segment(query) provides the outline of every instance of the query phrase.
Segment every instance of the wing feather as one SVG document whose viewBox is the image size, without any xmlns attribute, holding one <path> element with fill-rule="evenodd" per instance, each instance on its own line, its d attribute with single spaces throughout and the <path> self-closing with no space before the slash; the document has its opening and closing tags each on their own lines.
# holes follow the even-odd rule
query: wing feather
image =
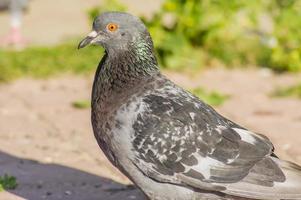
<svg viewBox="0 0 301 200">
<path fill-rule="evenodd" d="M 145 174 L 158 181 L 169 182 L 174 184 L 187 185 L 203 189 L 224 190 L 220 183 L 235 183 L 241 181 L 249 174 L 253 174 L 252 178 L 245 181 L 255 182 L 260 178 L 269 176 L 271 177 L 265 184 L 269 184 L 274 181 L 282 181 L 283 177 L 277 165 L 273 165 L 272 161 L 267 161 L 267 157 L 273 153 L 273 145 L 266 137 L 253 133 L 243 128 L 218 114 L 215 110 L 189 93 L 170 83 L 159 89 L 148 94 L 143 97 L 143 102 L 147 107 L 144 112 L 139 114 L 134 125 L 135 133 L 133 137 L 133 147 L 136 153 L 135 165 Z M 260 162 L 269 167 L 270 174 L 261 174 L 260 169 Z"/>
</svg>

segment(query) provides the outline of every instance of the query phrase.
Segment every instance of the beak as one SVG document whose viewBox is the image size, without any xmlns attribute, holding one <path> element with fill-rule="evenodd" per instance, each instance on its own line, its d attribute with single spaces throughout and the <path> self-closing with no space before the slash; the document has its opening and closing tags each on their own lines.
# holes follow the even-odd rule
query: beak
<svg viewBox="0 0 301 200">
<path fill-rule="evenodd" d="M 93 41 L 99 34 L 95 31 L 91 31 L 93 32 L 89 33 L 87 37 L 86 37 L 79 43 L 78 48 L 79 49 L 83 48 L 92 43 L 93 43 Z"/>
</svg>

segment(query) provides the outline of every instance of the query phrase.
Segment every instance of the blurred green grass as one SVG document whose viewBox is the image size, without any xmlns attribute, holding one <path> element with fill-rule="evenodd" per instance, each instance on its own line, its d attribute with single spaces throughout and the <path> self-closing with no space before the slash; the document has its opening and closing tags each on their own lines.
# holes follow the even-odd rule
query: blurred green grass
<svg viewBox="0 0 301 200">
<path fill-rule="evenodd" d="M 0 50 L 0 81 L 8 81 L 23 77 L 45 78 L 46 77 L 64 72 L 65 73 L 69 73 L 82 74 L 87 73 L 92 71 L 96 68 L 99 61 L 103 53 L 102 48 L 97 47 L 93 46 L 81 50 L 77 50 L 76 42 L 66 42 L 68 43 L 63 43 L 56 46 L 46 47 L 33 47 L 27 48 L 21 51 L 5 50 Z"/>
<path fill-rule="evenodd" d="M 301 99 L 301 83 L 296 85 L 285 87 L 275 89 L 272 93 L 272 97 L 295 97 Z"/>
<path fill-rule="evenodd" d="M 79 100 L 72 102 L 72 106 L 75 108 L 80 109 L 85 109 L 90 108 L 91 104 L 91 101 L 89 100 Z"/>
<path fill-rule="evenodd" d="M 229 100 L 229 95 L 222 94 L 216 91 L 213 91 L 209 92 L 202 88 L 200 87 L 196 87 L 198 88 L 190 89 L 190 92 L 195 95 L 202 100 L 208 104 L 212 106 L 219 106 L 223 104 L 228 98 Z"/>
</svg>

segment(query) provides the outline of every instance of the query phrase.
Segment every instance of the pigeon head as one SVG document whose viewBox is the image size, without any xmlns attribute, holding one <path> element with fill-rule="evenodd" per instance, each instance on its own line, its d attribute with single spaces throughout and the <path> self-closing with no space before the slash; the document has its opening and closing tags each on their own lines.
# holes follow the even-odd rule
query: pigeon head
<svg viewBox="0 0 301 200">
<path fill-rule="evenodd" d="M 93 29 L 91 33 L 85 38 L 79 44 L 78 48 L 82 48 L 90 44 L 97 44 L 103 46 L 108 52 L 112 51 L 116 52 L 117 51 L 129 49 L 133 45 L 138 45 L 141 43 L 146 43 L 152 46 L 152 42 L 147 29 L 140 19 L 134 16 L 127 13 L 119 12 L 107 12 L 102 14 L 95 19 L 93 23 Z"/>
<path fill-rule="evenodd" d="M 105 49 L 105 54 L 103 58 L 106 62 L 110 69 L 107 69 L 113 78 L 117 72 L 119 79 L 122 73 L 126 77 L 143 77 L 140 75 L 150 75 L 158 73 L 158 65 L 154 50 L 152 39 L 146 27 L 140 19 L 127 13 L 119 12 L 106 12 L 97 17 L 94 21 L 92 31 L 89 35 L 80 42 L 78 48 L 82 48 L 90 44 L 102 45 Z"/>
</svg>

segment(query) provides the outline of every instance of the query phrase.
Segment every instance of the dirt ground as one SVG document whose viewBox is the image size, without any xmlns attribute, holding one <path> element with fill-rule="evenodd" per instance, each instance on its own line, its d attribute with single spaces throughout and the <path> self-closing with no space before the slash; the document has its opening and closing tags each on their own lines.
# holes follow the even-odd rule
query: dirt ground
<svg viewBox="0 0 301 200">
<path fill-rule="evenodd" d="M 72 76 L 63 76 L 46 80 L 19 80 L 13 83 L 0 85 L 0 174 L 8 173 L 17 177 L 19 185 L 16 190 L 0 192 L 0 200 L 11 200 L 28 199 L 32 200 L 45 199 L 65 199 L 80 200 L 87 199 L 91 200 L 144 199 L 140 191 L 124 186 L 130 182 L 111 166 L 98 147 L 93 135 L 90 122 L 90 109 L 76 109 L 71 104 L 75 101 L 89 99 L 92 81 L 92 77 Z M 183 74 L 166 72 L 165 74 L 180 85 L 189 88 L 199 86 L 212 90 L 217 90 L 232 97 L 217 109 L 222 114 L 252 130 L 263 133 L 269 137 L 275 145 L 277 154 L 281 157 L 301 164 L 300 132 L 301 128 L 301 101 L 294 99 L 277 99 L 266 96 L 276 87 L 296 83 L 299 75 L 275 75 L 263 70 L 234 70 L 212 69 L 196 75 L 192 78 Z"/>
</svg>

